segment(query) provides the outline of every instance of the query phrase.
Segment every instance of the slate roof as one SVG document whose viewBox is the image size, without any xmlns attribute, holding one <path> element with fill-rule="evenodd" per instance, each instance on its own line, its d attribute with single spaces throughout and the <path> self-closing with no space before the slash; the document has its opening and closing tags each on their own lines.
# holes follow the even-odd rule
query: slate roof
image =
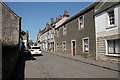
<svg viewBox="0 0 120 80">
<path fill-rule="evenodd" d="M 120 4 L 120 0 L 119 2 L 106 2 L 100 9 L 96 11 L 95 15 L 96 15 L 110 8 L 112 8 L 112 7 L 117 5 Z"/>
<path fill-rule="evenodd" d="M 84 9 L 79 12 L 68 19 L 62 24 L 58 27 L 56 29 L 67 23 L 80 16 L 81 15 L 82 15 L 90 10 L 96 6 L 94 5 L 96 5 L 100 2 L 95 2 L 93 3 Z"/>
</svg>

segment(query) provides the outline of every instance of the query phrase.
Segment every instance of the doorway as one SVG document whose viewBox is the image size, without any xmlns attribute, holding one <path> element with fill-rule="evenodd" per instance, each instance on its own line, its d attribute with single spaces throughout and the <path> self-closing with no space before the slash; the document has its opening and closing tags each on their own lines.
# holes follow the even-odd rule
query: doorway
<svg viewBox="0 0 120 80">
<path fill-rule="evenodd" d="M 74 40 L 71 41 L 71 46 L 72 56 L 75 56 L 76 52 L 76 41 Z"/>
</svg>

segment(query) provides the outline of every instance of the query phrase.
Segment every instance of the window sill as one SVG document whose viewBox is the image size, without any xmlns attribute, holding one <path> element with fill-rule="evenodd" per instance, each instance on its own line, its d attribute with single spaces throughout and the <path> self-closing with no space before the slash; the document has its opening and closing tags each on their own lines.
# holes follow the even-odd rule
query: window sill
<svg viewBox="0 0 120 80">
<path fill-rule="evenodd" d="M 84 51 L 83 53 L 89 53 L 89 51 L 87 52 Z"/>
<path fill-rule="evenodd" d="M 85 28 L 83 27 L 81 28 L 79 28 L 79 30 L 83 30 Z"/>
<path fill-rule="evenodd" d="M 120 57 L 120 54 L 104 54 L 107 56 L 119 57 Z"/>
<path fill-rule="evenodd" d="M 109 29 L 117 27 L 117 25 L 110 25 L 112 26 L 107 26 L 106 29 Z"/>
<path fill-rule="evenodd" d="M 65 35 L 67 34 L 62 34 Z"/>
</svg>

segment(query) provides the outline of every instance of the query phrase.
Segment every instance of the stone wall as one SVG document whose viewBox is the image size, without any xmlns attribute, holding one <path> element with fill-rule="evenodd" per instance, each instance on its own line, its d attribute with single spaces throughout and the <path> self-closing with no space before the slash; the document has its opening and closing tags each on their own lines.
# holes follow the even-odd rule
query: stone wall
<svg viewBox="0 0 120 80">
<path fill-rule="evenodd" d="M 2 79 L 2 42 L 0 40 L 0 80 Z"/>
<path fill-rule="evenodd" d="M 84 28 L 80 30 L 79 31 L 78 22 L 78 18 L 81 16 L 79 16 L 66 24 L 66 35 L 63 35 L 63 26 L 59 28 L 59 36 L 57 39 L 57 29 L 56 31 L 56 35 L 55 39 L 56 41 L 55 41 L 57 45 L 57 41 L 59 43 L 59 48 L 60 52 L 63 52 L 62 47 L 62 42 L 65 41 L 66 41 L 66 53 L 70 53 L 71 55 L 71 40 L 76 40 L 76 55 L 80 55 L 86 57 L 90 57 L 94 59 L 95 59 L 96 55 L 96 43 L 95 30 L 95 26 L 94 15 L 93 17 L 94 13 L 94 8 L 88 11 L 84 14 L 83 13 L 84 17 Z M 83 41 L 82 43 L 83 38 L 85 38 L 88 37 L 89 39 L 89 51 L 88 53 L 84 52 L 83 51 Z"/>
<path fill-rule="evenodd" d="M 0 40 L 0 79 L 2 79 L 2 42 Z M 0 3 L 0 39 L 2 39 L 2 7 Z"/>
<path fill-rule="evenodd" d="M 2 53 L 2 79 L 9 80 L 6 78 L 11 78 L 12 75 L 17 63 L 19 56 L 20 51 L 19 44 L 19 39 L 20 41 L 19 35 L 21 34 L 19 34 L 21 26 L 20 23 L 21 25 L 20 20 L 21 20 L 20 17 L 19 17 L 9 8 L 2 2 L 0 2 L 0 8 L 1 10 L 2 8 L 2 13 L 0 9 L 0 17 L 0 18 L 2 22 L 1 21 L 0 24 L 2 23 L 2 26 L 0 26 L 0 29 L 2 29 L 2 33 L 0 30 L 0 35 L 2 35 L 2 37 L 0 37 L 0 41 L 2 42 L 2 49 L 1 47 Z M 2 19 L 1 17 L 2 15 Z"/>
<path fill-rule="evenodd" d="M 2 4 L 0 4 L 0 39 L 2 39 Z"/>
<path fill-rule="evenodd" d="M 3 52 L 2 57 L 2 79 L 5 80 L 3 79 L 7 80 L 11 78 L 14 73 L 13 73 L 15 68 L 18 61 L 19 55 L 19 45 L 15 45 L 17 46 L 2 46 L 2 54 Z"/>
<path fill-rule="evenodd" d="M 4 4 L 2 4 L 2 40 L 6 41 L 8 44 L 16 44 L 14 45 L 19 44 L 19 27 L 20 29 L 19 22 L 20 18 L 16 16 L 14 12 L 13 12 Z"/>
<path fill-rule="evenodd" d="M 97 40 L 97 60 L 100 60 L 110 62 L 116 62 L 114 63 L 118 62 L 119 57 L 118 59 L 118 57 L 106 55 L 106 47 L 107 49 L 106 40 L 120 39 L 120 35 L 112 35 L 110 36 L 102 37 L 98 37 Z"/>
</svg>

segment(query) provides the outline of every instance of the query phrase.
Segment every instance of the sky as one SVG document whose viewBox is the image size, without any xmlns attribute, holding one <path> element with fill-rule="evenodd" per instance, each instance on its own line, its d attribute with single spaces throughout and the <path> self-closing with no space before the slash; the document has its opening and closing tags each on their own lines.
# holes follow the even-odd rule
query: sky
<svg viewBox="0 0 120 80">
<path fill-rule="evenodd" d="M 67 10 L 69 15 L 70 15 L 70 17 L 74 15 L 91 4 L 94 2 L 5 2 L 6 5 L 14 12 L 20 17 L 22 18 L 21 25 L 22 30 L 24 31 L 28 30 L 29 32 L 29 40 L 33 40 L 33 42 L 36 42 L 37 40 L 37 36 L 39 32 L 39 29 L 43 30 L 46 26 L 47 21 L 49 23 L 50 23 L 50 19 L 53 18 L 54 18 L 55 21 L 57 16 L 59 19 L 59 16 L 64 14 L 64 10 Z"/>
</svg>

